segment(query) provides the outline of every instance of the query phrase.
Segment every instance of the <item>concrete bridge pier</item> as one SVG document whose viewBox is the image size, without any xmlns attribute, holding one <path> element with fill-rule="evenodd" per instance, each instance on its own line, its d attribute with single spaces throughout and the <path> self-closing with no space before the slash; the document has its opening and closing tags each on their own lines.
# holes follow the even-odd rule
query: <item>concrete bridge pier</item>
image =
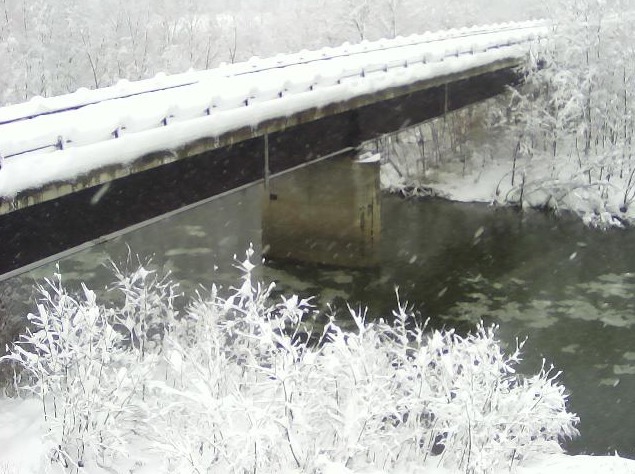
<svg viewBox="0 0 635 474">
<path fill-rule="evenodd" d="M 274 260 L 287 260 L 346 267 L 375 267 L 379 261 L 379 244 L 381 224 L 379 169 L 379 161 L 360 161 L 352 152 L 318 162 L 267 180 L 262 225 L 262 240 L 265 257 Z"/>
</svg>

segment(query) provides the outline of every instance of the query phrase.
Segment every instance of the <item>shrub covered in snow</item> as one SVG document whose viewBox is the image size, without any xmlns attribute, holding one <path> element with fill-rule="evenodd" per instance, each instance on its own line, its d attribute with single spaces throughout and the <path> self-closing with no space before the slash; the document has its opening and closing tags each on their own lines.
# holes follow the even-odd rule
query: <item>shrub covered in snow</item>
<svg viewBox="0 0 635 474">
<path fill-rule="evenodd" d="M 53 462 L 72 470 L 87 465 L 112 466 L 139 464 L 140 447 L 163 455 L 162 470 L 173 472 L 323 472 L 326 466 L 338 465 L 355 471 L 370 465 L 388 472 L 413 462 L 421 466 L 438 466 L 461 472 L 489 472 L 499 467 L 512 468 L 535 453 L 559 451 L 558 438 L 575 435 L 576 417 L 566 411 L 566 395 L 550 368 L 528 378 L 515 373 L 520 347 L 506 355 L 495 337 L 495 327 L 478 326 L 471 335 L 462 336 L 451 330 L 430 332 L 400 305 L 390 321 L 367 321 L 364 311 L 349 311 L 357 330 L 345 331 L 333 319 L 313 335 L 309 322 L 313 311 L 309 301 L 293 296 L 272 303 L 271 287 L 252 282 L 250 258 L 240 264 L 244 274 L 241 285 L 224 298 L 214 286 L 209 296 L 197 298 L 180 316 L 174 308 L 175 286 L 142 267 L 128 276 L 118 271 L 116 288 L 124 295 L 118 303 L 100 304 L 94 293 L 83 286 L 81 296 L 71 297 L 65 290 L 59 277 L 40 288 L 43 297 L 36 314 L 30 316 L 36 330 L 23 335 L 3 360 L 17 362 L 24 370 L 22 388 L 41 398 L 42 412 L 50 429 L 48 436 Z"/>
<path fill-rule="evenodd" d="M 142 267 L 126 276 L 115 267 L 116 287 L 122 294 L 121 303 L 115 307 L 108 307 L 98 304 L 96 294 L 83 285 L 80 296 L 72 296 L 65 290 L 60 274 L 37 288 L 41 296 L 36 313 L 28 315 L 32 328 L 27 331 L 2 359 L 15 362 L 23 369 L 20 388 L 41 398 L 43 416 L 50 429 L 48 442 L 51 446 L 51 458 L 65 467 L 83 467 L 87 458 L 98 461 L 106 455 L 126 448 L 126 437 L 137 422 L 139 413 L 143 411 L 139 405 L 144 386 L 158 362 L 160 351 L 155 347 L 147 348 L 153 334 L 158 334 L 154 326 L 170 321 L 176 313 L 172 309 L 174 285 L 156 279 L 155 275 Z"/>
</svg>

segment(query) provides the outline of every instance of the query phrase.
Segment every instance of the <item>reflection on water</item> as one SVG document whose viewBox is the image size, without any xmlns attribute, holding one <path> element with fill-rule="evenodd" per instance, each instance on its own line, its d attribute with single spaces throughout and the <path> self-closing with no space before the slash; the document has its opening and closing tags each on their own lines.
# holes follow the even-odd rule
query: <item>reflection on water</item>
<svg viewBox="0 0 635 474">
<path fill-rule="evenodd" d="M 635 457 L 635 266 L 635 233 L 631 231 L 601 232 L 587 229 L 573 219 L 558 219 L 539 213 L 523 213 L 480 205 L 451 203 L 440 201 L 405 201 L 392 196 L 383 196 L 381 264 L 377 269 L 338 269 L 274 262 L 258 269 L 260 279 L 277 282 L 278 291 L 317 296 L 316 303 L 321 307 L 329 303 L 336 309 L 345 309 L 346 303 L 368 305 L 370 316 L 386 316 L 396 305 L 395 289 L 424 318 L 430 318 L 433 326 L 453 326 L 465 331 L 480 319 L 501 324 L 499 335 L 504 343 L 513 345 L 516 338 L 530 338 L 525 348 L 525 370 L 535 373 L 544 359 L 563 371 L 562 380 L 571 392 L 571 409 L 580 415 L 582 437 L 568 444 L 570 451 L 603 454 L 617 449 L 624 456 Z M 260 253 L 262 187 L 254 186 L 67 258 L 58 264 L 67 282 L 86 280 L 91 288 L 102 288 L 111 280 L 105 264 L 110 257 L 116 262 L 125 261 L 129 249 L 153 257 L 154 266 L 172 273 L 186 294 L 192 294 L 199 285 L 210 286 L 212 282 L 232 285 L 238 273 L 232 265 L 232 255 L 241 256 L 251 242 Z M 8 314 L 23 314 L 29 284 L 55 271 L 53 264 L 0 285 L 0 296 Z"/>
</svg>

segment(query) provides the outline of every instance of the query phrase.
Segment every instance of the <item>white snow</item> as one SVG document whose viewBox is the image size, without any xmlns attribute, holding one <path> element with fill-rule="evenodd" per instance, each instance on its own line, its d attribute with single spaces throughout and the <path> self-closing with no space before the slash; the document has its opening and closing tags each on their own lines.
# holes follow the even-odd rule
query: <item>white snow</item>
<svg viewBox="0 0 635 474">
<path fill-rule="evenodd" d="M 380 162 L 381 158 L 381 154 L 377 153 L 374 154 L 369 152 L 363 154 L 358 158 L 357 162 L 360 163 L 364 164 L 371 163 L 376 163 Z"/>
<path fill-rule="evenodd" d="M 5 159 L 0 178 L 0 197 L 11 198 L 24 189 L 39 187 L 47 183 L 72 179 L 91 170 L 114 164 L 125 164 L 147 153 L 172 149 L 203 137 L 213 137 L 244 126 L 256 127 L 262 120 L 293 115 L 301 111 L 375 93 L 382 90 L 459 72 L 510 58 L 520 58 L 526 55 L 532 40 L 547 33 L 543 22 L 529 22 L 457 32 L 450 32 L 335 48 L 323 59 L 324 52 L 306 52 L 307 59 L 302 55 L 253 61 L 214 70 L 171 77 L 165 76 L 137 83 L 121 83 L 114 87 L 98 91 L 82 91 L 58 98 L 42 99 L 0 109 L 0 122 L 38 113 L 71 107 L 100 100 L 104 101 L 72 110 L 0 125 L 0 153 Z M 157 92 L 157 87 L 172 87 Z"/>
<path fill-rule="evenodd" d="M 581 175 L 575 158 L 564 156 L 559 158 L 556 166 L 551 158 L 538 155 L 518 158 L 514 175 L 513 149 L 515 145 L 509 138 L 499 132 L 493 140 L 485 138 L 495 145 L 495 159 L 485 158 L 478 152 L 480 146 L 489 145 L 480 141 L 470 145 L 475 152 L 466 164 L 451 155 L 439 168 L 434 169 L 425 176 L 401 176 L 389 165 L 383 166 L 381 174 L 382 188 L 407 194 L 411 189 L 416 194 L 433 195 L 460 202 L 478 202 L 494 204 L 520 206 L 527 208 L 548 209 L 554 212 L 569 212 L 580 217 L 585 224 L 598 228 L 621 227 L 635 223 L 635 208 L 622 209 L 624 196 L 630 185 L 628 175 L 614 176 L 609 186 L 603 187 L 589 184 L 587 175 Z M 408 159 L 417 160 L 416 152 Z"/>
<path fill-rule="evenodd" d="M 262 59 L 255 57 L 248 61 L 229 65 L 225 63 L 216 69 L 201 71 L 189 71 L 181 74 L 167 75 L 161 72 L 151 79 L 132 82 L 122 79 L 116 85 L 95 90 L 80 88 L 75 93 L 52 97 L 36 97 L 27 102 L 0 108 L 0 124 L 11 121 L 44 113 L 49 113 L 75 107 L 79 107 L 104 101 L 171 88 L 183 87 L 205 80 L 251 74 L 274 68 L 282 68 L 299 64 L 325 60 L 353 54 L 376 51 L 390 47 L 415 46 L 479 35 L 510 32 L 517 32 L 528 29 L 536 38 L 545 34 L 540 28 L 544 26 L 545 21 L 526 21 L 476 26 L 466 28 L 445 30 L 373 42 L 364 41 L 356 45 L 344 44 L 338 48 L 328 47 L 313 51 L 304 50 L 291 54 L 280 54 L 270 58 Z"/>
<path fill-rule="evenodd" d="M 465 175 L 448 171 L 439 171 L 437 174 L 437 182 L 430 185 L 430 189 L 435 189 L 439 194 L 455 201 L 464 202 L 474 202 L 491 203 L 496 201 L 496 191 L 499 183 L 508 175 L 510 170 L 509 163 L 505 162 L 490 163 L 486 168 L 474 170 Z"/>
<path fill-rule="evenodd" d="M 22 399 L 0 398 L 0 471 L 7 474 L 40 474 L 47 471 L 50 466 L 46 459 L 46 433 L 42 420 L 41 403 L 34 399 Z M 520 474 L 635 474 L 635 461 L 616 456 L 571 456 L 563 454 L 551 454 L 531 461 L 516 468 L 513 472 Z M 446 469 L 426 467 L 412 466 L 396 472 L 390 472 L 369 468 L 362 471 L 353 471 L 341 465 L 325 460 L 322 466 L 322 474 L 351 474 L 355 472 L 363 472 L 367 474 L 451 474 Z M 160 472 L 160 467 L 152 463 L 152 454 L 149 453 L 142 466 L 137 466 L 129 472 L 142 473 Z M 85 470 L 86 474 L 101 474 L 109 471 L 93 467 L 89 470 Z M 282 474 L 294 474 L 291 470 Z M 508 468 L 504 472 L 509 473 Z"/>
<path fill-rule="evenodd" d="M 7 474 L 20 473 L 39 472 L 45 453 L 43 440 L 44 430 L 41 413 L 41 404 L 35 399 L 25 400 L 6 398 L 0 398 L 0 471 L 5 468 Z"/>
</svg>

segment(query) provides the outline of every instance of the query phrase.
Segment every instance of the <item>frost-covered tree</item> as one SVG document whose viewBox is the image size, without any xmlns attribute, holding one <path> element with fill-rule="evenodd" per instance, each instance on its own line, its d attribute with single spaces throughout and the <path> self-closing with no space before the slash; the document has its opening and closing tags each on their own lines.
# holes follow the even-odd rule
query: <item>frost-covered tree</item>
<svg viewBox="0 0 635 474">
<path fill-rule="evenodd" d="M 402 16 L 401 14 L 401 10 L 404 5 L 404 0 L 384 0 L 383 5 L 386 10 L 387 15 L 381 15 L 385 28 L 388 32 L 388 36 L 393 38 L 397 36 L 399 33 L 400 22 L 399 21 Z"/>
<path fill-rule="evenodd" d="M 575 201 L 580 199 L 587 201 L 589 222 L 604 225 L 615 223 L 615 219 L 626 219 L 635 183 L 635 163 L 632 156 L 632 119 L 634 108 L 632 92 L 635 75 L 633 42 L 629 35 L 633 25 L 631 6 L 619 0 L 562 0 L 551 7 L 551 15 L 554 19 L 551 38 L 535 51 L 536 64 L 528 72 L 528 84 L 515 97 L 519 121 L 517 150 L 524 156 L 528 168 L 548 167 L 549 172 L 541 171 L 528 188 L 523 181 L 522 189 L 517 189 L 508 197 L 521 202 L 533 192 L 548 207 L 580 207 Z"/>
</svg>

